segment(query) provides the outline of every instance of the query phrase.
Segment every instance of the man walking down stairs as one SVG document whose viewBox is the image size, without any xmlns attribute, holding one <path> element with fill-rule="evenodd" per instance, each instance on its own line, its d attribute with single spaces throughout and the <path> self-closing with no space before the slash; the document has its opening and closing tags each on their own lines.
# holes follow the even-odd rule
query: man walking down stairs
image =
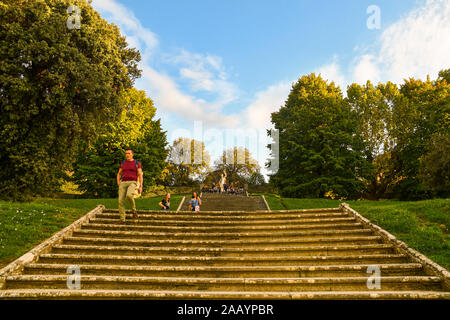
<svg viewBox="0 0 450 320">
<path fill-rule="evenodd" d="M 0 299 L 62 299 L 66 298 L 85 299 L 117 298 L 122 299 L 450 299 L 449 272 L 418 253 L 404 246 L 388 233 L 371 224 L 347 206 L 331 209 L 275 211 L 253 209 L 246 211 L 233 206 L 231 210 L 219 212 L 210 208 L 204 209 L 209 203 L 224 202 L 224 198 L 215 200 L 206 196 L 202 212 L 170 212 L 140 211 L 137 223 L 132 218 L 131 213 L 127 213 L 125 224 L 120 224 L 119 212 L 99 206 L 82 218 L 0 271 Z M 246 205 L 257 206 L 263 199 L 248 197 Z M 233 205 L 226 203 L 228 209 Z"/>
</svg>

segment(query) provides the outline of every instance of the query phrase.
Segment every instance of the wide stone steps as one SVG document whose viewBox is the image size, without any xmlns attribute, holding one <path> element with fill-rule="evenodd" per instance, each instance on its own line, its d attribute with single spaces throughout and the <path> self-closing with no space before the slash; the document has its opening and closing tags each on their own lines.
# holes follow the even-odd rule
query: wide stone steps
<svg viewBox="0 0 450 320">
<path fill-rule="evenodd" d="M 277 247 L 285 247 L 309 244 L 332 245 L 359 244 L 375 244 L 381 242 L 381 236 L 343 236 L 337 237 L 336 236 L 323 238 L 283 238 L 269 239 L 247 240 L 174 240 L 167 240 L 125 239 L 104 237 L 100 238 L 86 237 L 68 237 L 63 240 L 63 244 L 75 244 L 84 245 L 93 243 L 113 246 L 137 246 L 156 247 L 165 246 L 188 247 L 204 246 L 213 247 L 233 246 L 263 248 L 268 246 Z"/>
<path fill-rule="evenodd" d="M 195 221 L 195 226 L 212 226 L 217 227 L 240 226 L 282 226 L 286 225 L 286 220 L 279 219 L 263 220 L 243 220 L 237 221 L 228 219 L 228 220 L 219 221 L 211 220 L 204 221 L 198 220 Z M 140 219 L 136 220 L 129 218 L 124 225 L 155 226 L 192 226 L 192 219 L 185 218 L 184 220 L 180 219 L 170 219 L 163 217 L 160 219 L 144 220 Z M 292 224 L 299 225 L 321 223 L 336 224 L 356 222 L 355 218 L 348 217 L 337 218 L 300 218 L 288 222 Z M 117 224 L 118 220 L 118 215 L 116 219 L 98 218 L 90 219 L 89 223 L 96 224 L 103 224 L 108 225 L 113 224 Z"/>
<path fill-rule="evenodd" d="M 225 278 L 279 278 L 334 277 L 367 277 L 367 270 L 371 265 L 359 264 L 353 265 L 334 265 L 312 266 L 234 266 L 230 267 L 222 266 L 133 266 L 111 265 L 78 265 L 83 274 L 93 276 L 99 275 L 122 276 L 182 277 Z M 421 276 L 425 275 L 422 265 L 413 263 L 406 263 L 404 264 L 380 264 L 379 267 L 383 275 L 390 276 Z M 47 264 L 37 263 L 26 267 L 24 271 L 25 275 L 67 275 L 67 271 L 70 265 L 66 264 Z"/>
<path fill-rule="evenodd" d="M 352 223 L 336 223 L 330 224 L 326 223 L 306 224 L 295 224 L 272 226 L 269 225 L 265 226 L 228 226 L 224 227 L 210 226 L 164 226 L 166 227 L 134 224 L 121 225 L 113 224 L 99 224 L 91 223 L 82 225 L 82 230 L 95 230 L 128 231 L 151 232 L 164 230 L 166 232 L 181 232 L 185 233 L 194 232 L 205 232 L 209 233 L 224 232 L 241 232 L 262 231 L 274 233 L 281 232 L 288 230 L 300 231 L 303 230 L 319 230 L 328 229 L 337 230 L 344 229 L 344 230 L 361 228 L 363 224 L 354 222 Z"/>
<path fill-rule="evenodd" d="M 39 263 L 56 263 L 54 264 L 68 263 L 76 265 L 81 264 L 126 265 L 154 265 L 167 266 L 169 265 L 178 266 L 182 265 L 187 266 L 222 266 L 264 266 L 299 265 L 307 265 L 311 266 L 315 265 L 352 264 L 359 264 L 405 263 L 409 261 L 406 256 L 399 254 L 373 254 L 351 255 L 332 255 L 288 256 L 249 257 L 237 256 L 167 256 L 160 255 L 150 256 L 103 255 L 74 254 L 61 254 L 51 253 L 40 255 Z"/>
<path fill-rule="evenodd" d="M 328 218 L 349 217 L 347 214 L 335 209 L 324 209 L 324 211 L 318 211 L 314 210 L 304 212 L 300 211 L 284 212 L 277 212 L 277 213 L 265 211 L 253 212 L 235 212 L 224 213 L 219 211 L 197 212 L 190 212 L 180 211 L 175 213 L 170 211 L 167 212 L 163 211 L 136 211 L 139 215 L 139 220 L 190 220 L 191 222 L 202 221 L 208 221 L 213 220 L 213 222 L 224 221 L 252 221 L 283 220 L 283 221 L 295 219 Z M 119 215 L 117 210 L 108 210 L 104 212 L 97 214 L 95 218 L 119 219 Z M 126 212 L 126 218 L 132 220 L 132 213 Z"/>
<path fill-rule="evenodd" d="M 289 239 L 307 237 L 320 237 L 344 235 L 352 236 L 363 235 L 373 235 L 373 232 L 369 229 L 330 230 L 296 231 L 285 231 L 266 233 L 268 232 L 237 232 L 219 233 L 182 232 L 149 232 L 127 231 L 86 230 L 81 229 L 77 231 L 73 232 L 73 236 L 88 237 L 103 237 L 101 236 L 124 239 L 196 239 L 201 240 L 228 239 L 232 240 L 243 239 L 251 240 L 251 239 L 274 238 L 280 238 Z"/>
<path fill-rule="evenodd" d="M 134 219 L 129 211 L 125 223 L 120 222 L 117 210 L 100 209 L 85 219 L 18 272 L 7 275 L 0 293 L 0 298 L 39 299 L 439 299 L 450 299 L 450 293 L 444 290 L 442 280 L 395 246 L 354 216 L 339 208 L 327 209 L 280 211 L 273 212 L 261 207 L 257 210 L 247 211 L 255 203 L 264 204 L 262 198 L 224 195 L 203 195 L 204 204 L 200 212 L 178 211 L 138 211 L 139 219 Z M 367 282 L 374 265 L 380 269 L 381 290 L 369 290 Z M 67 285 L 74 267 L 79 267 L 81 289 L 75 290 Z M 213 203 L 215 211 L 204 211 Z M 227 206 L 228 212 L 217 211 Z"/>
<path fill-rule="evenodd" d="M 43 300 L 54 299 L 73 299 L 80 300 L 87 299 L 91 300 L 96 299 L 105 299 L 112 300 L 117 299 L 144 300 L 198 300 L 202 299 L 213 300 L 283 300 L 350 300 L 366 300 L 370 299 L 391 300 L 415 300 L 419 299 L 424 300 L 450 299 L 450 293 L 437 291 L 421 291 L 417 290 L 405 291 L 375 291 L 371 290 L 351 291 L 305 291 L 301 292 L 285 291 L 233 291 L 207 291 L 201 290 L 191 291 L 159 290 L 107 290 L 103 289 L 95 290 L 45 289 L 18 289 L 16 290 L 5 290 L 1 293 L 1 297 L 5 299 L 39 299 Z"/>
<path fill-rule="evenodd" d="M 313 290 L 322 291 L 358 291 L 367 289 L 367 277 L 323 278 L 217 278 L 196 278 L 156 277 L 80 276 L 81 289 L 104 289 L 109 290 L 113 289 L 128 290 L 191 290 L 214 291 L 307 291 Z M 9 289 L 26 288 L 67 289 L 67 276 L 51 275 L 20 275 L 18 276 L 9 276 L 7 280 Z M 386 276 L 383 279 L 383 287 L 387 290 L 421 290 L 428 291 L 440 289 L 440 278 L 428 276 L 408 276 L 404 277 Z"/>
<path fill-rule="evenodd" d="M 52 252 L 60 254 L 71 254 L 75 253 L 82 254 L 118 255 L 135 256 L 167 255 L 174 256 L 220 256 L 224 257 L 231 256 L 254 257 L 277 256 L 287 256 L 324 255 L 370 254 L 368 253 L 383 254 L 394 253 L 394 249 L 392 245 L 384 244 L 376 244 L 372 245 L 312 246 L 290 247 L 241 248 L 237 247 L 224 247 L 220 248 L 202 247 L 189 248 L 167 247 L 141 247 L 131 246 L 127 247 L 88 245 L 54 245 Z"/>
</svg>

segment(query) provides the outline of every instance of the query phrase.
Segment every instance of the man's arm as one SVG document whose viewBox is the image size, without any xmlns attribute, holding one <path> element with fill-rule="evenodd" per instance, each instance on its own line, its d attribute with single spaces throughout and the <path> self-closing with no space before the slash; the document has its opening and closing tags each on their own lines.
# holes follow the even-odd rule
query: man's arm
<svg viewBox="0 0 450 320">
<path fill-rule="evenodd" d="M 122 173 L 122 168 L 119 168 L 119 170 L 117 176 L 117 183 L 119 187 L 120 185 L 120 180 Z"/>
<path fill-rule="evenodd" d="M 138 168 L 138 177 L 140 185 L 139 189 L 139 193 L 142 193 L 143 187 L 143 172 L 141 168 Z"/>
</svg>

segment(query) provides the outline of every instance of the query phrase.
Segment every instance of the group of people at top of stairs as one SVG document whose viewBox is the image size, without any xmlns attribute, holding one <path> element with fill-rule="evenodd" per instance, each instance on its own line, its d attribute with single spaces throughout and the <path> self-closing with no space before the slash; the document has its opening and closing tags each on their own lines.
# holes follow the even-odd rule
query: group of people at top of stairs
<svg viewBox="0 0 450 320">
<path fill-rule="evenodd" d="M 121 163 L 117 174 L 118 194 L 118 203 L 120 220 L 124 223 L 126 218 L 125 211 L 125 203 L 127 199 L 133 213 L 133 218 L 137 220 L 138 216 L 134 198 L 142 194 L 143 186 L 143 175 L 142 166 L 140 162 L 134 159 L 134 151 L 130 148 L 125 149 L 126 160 Z M 199 196 L 194 192 L 189 203 L 189 211 L 199 211 L 202 202 Z M 167 193 L 165 197 L 159 204 L 162 210 L 166 211 L 170 210 L 170 193 Z"/>
<path fill-rule="evenodd" d="M 202 192 L 209 193 L 220 193 L 239 194 L 243 194 L 245 193 L 244 188 L 243 188 L 237 183 L 232 182 L 229 186 L 226 181 L 227 175 L 226 170 L 223 170 L 220 180 L 218 184 L 212 183 L 211 187 L 206 186 L 206 185 L 202 187 Z"/>
<path fill-rule="evenodd" d="M 232 182 L 229 186 L 226 182 L 223 185 L 223 191 L 218 184 L 212 183 L 211 186 L 203 186 L 202 191 L 204 193 L 217 193 L 238 194 L 244 194 L 245 192 L 244 188 L 237 183 Z"/>
</svg>

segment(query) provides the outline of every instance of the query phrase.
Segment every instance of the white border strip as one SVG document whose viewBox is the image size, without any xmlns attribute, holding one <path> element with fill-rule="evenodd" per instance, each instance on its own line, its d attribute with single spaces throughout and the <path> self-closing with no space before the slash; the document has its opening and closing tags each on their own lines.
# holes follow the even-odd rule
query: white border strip
<svg viewBox="0 0 450 320">
<path fill-rule="evenodd" d="M 179 212 L 181 208 L 184 203 L 185 199 L 185 197 L 184 195 L 176 211 L 177 212 Z"/>
<path fill-rule="evenodd" d="M 264 195 L 261 195 L 262 198 L 268 211 L 272 211 L 271 210 L 266 200 Z"/>
</svg>

